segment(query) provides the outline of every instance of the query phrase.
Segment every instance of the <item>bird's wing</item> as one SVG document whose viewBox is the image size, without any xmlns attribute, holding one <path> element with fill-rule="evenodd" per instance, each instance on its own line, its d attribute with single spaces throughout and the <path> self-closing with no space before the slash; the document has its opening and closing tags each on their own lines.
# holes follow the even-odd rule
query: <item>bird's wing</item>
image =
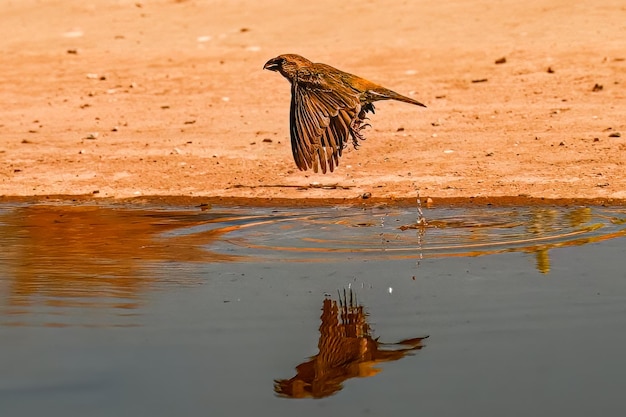
<svg viewBox="0 0 626 417">
<path fill-rule="evenodd" d="M 325 174 L 328 169 L 332 172 L 338 161 L 351 131 L 350 127 L 352 122 L 360 112 L 361 107 L 358 94 L 353 90 L 340 83 L 330 75 L 308 73 L 310 74 L 299 74 L 299 78 L 292 85 L 292 96 L 290 116 L 290 126 L 292 150 L 295 162 L 301 171 L 311 168 L 317 173 L 319 168 Z"/>
</svg>

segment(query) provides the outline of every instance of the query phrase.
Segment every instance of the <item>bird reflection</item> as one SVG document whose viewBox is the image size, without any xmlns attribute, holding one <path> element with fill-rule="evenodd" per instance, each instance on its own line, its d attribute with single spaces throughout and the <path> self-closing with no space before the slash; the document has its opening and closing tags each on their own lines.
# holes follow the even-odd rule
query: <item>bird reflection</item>
<svg viewBox="0 0 626 417">
<path fill-rule="evenodd" d="M 403 340 L 392 344 L 385 344 L 372 337 L 364 307 L 358 304 L 354 292 L 344 290 L 343 297 L 340 293 L 337 301 L 327 298 L 323 301 L 318 349 L 319 353 L 296 367 L 296 374 L 292 379 L 274 380 L 274 390 L 279 396 L 295 398 L 323 398 L 334 394 L 342 389 L 343 382 L 353 377 L 367 377 L 375 375 L 381 370 L 374 366 L 382 362 L 397 360 L 423 347 L 422 340 L 429 336 Z"/>
</svg>

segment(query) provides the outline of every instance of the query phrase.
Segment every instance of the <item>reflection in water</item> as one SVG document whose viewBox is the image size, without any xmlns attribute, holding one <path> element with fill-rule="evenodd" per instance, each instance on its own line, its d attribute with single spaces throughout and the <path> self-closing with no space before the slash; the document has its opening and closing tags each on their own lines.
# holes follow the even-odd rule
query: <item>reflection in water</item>
<svg viewBox="0 0 626 417">
<path fill-rule="evenodd" d="M 465 218 L 443 218 L 399 226 L 400 231 L 417 230 L 417 240 L 420 260 L 424 255 L 423 250 L 432 251 L 431 257 L 461 256 L 479 256 L 518 251 L 535 254 L 537 271 L 547 274 L 550 270 L 549 250 L 561 247 L 576 246 L 626 236 L 626 229 L 614 227 L 626 223 L 623 210 L 617 210 L 613 213 L 594 216 L 592 209 L 587 207 L 569 208 L 550 208 L 534 207 L 525 212 L 515 210 L 495 215 L 491 218 L 482 218 L 478 216 L 469 216 Z M 458 229 L 457 235 L 448 233 L 448 237 L 453 236 L 459 244 L 436 246 L 446 241 L 439 236 L 433 235 L 446 229 Z M 436 251 L 459 249 L 458 253 L 445 252 L 436 254 Z M 464 235 L 463 230 L 469 230 L 470 234 Z M 604 234 L 602 229 L 609 229 Z"/>
<path fill-rule="evenodd" d="M 530 220 L 526 227 L 529 234 L 542 236 L 554 233 L 557 224 L 556 220 L 559 214 L 557 210 L 546 208 L 541 209 L 537 208 L 532 210 Z M 542 273 L 548 273 L 550 269 L 549 245 L 543 245 L 539 244 L 534 247 L 532 251 L 535 255 L 537 269 Z M 590 210 L 584 208 L 577 209 L 565 215 L 569 220 L 570 227 L 575 228 L 590 221 L 590 216 L 579 215 L 581 211 Z"/>
<path fill-rule="evenodd" d="M 209 253 L 203 248 L 223 232 L 211 230 L 200 233 L 163 239 L 159 236 L 166 231 L 211 222 L 211 215 L 198 212 L 185 212 L 117 209 L 104 207 L 28 206 L 0 212 L 0 245 L 3 249 L 0 259 L 0 274 L 11 278 L 0 280 L 0 306 L 4 305 L 5 325 L 24 325 L 33 323 L 23 321 L 27 312 L 49 313 L 53 308 L 54 314 L 39 314 L 48 318 L 39 325 L 60 326 L 76 324 L 85 308 L 103 308 L 115 311 L 118 317 L 131 317 L 141 301 L 140 295 L 157 279 L 169 279 L 159 275 L 160 268 L 154 264 L 205 261 L 227 261 L 236 259 L 232 256 Z M 93 325 L 94 318 L 86 317 L 81 324 Z M 127 320 L 122 320 L 119 325 L 133 325 Z M 183 283 L 186 278 L 182 275 L 175 278 Z"/>
<path fill-rule="evenodd" d="M 229 262 L 343 262 L 346 258 L 370 260 L 417 259 L 484 255 L 513 252 L 534 254 L 538 271 L 546 274 L 550 269 L 549 251 L 561 247 L 585 244 L 626 236 L 626 212 L 623 208 L 549 207 L 513 208 L 427 209 L 428 222 L 416 221 L 416 210 L 383 207 L 365 209 L 338 207 L 298 208 L 214 208 L 204 211 L 193 209 L 154 209 L 113 206 L 24 205 L 15 207 L 0 207 L 0 325 L 135 325 L 132 319 L 149 289 L 167 282 L 179 284 L 202 282 L 204 278 L 190 273 L 190 263 Z M 106 320 L 84 313 L 105 310 L 109 313 Z M 112 324 L 109 320 L 111 314 L 125 319 Z"/>
<path fill-rule="evenodd" d="M 565 225 L 574 230 L 579 230 L 587 228 L 587 230 L 594 230 L 602 226 L 597 223 L 592 223 L 592 210 L 587 207 L 581 207 L 570 209 L 564 213 L 554 208 L 537 208 L 531 209 L 531 214 L 530 219 L 526 227 L 528 233 L 537 236 L 546 236 L 559 234 L 561 225 Z M 581 245 L 595 241 L 603 240 L 608 237 L 597 236 L 594 238 L 579 238 L 568 241 L 549 244 L 538 244 L 528 249 L 527 252 L 531 252 L 535 254 L 537 270 L 542 273 L 548 273 L 550 270 L 550 263 L 549 250 L 557 247 Z"/>
<path fill-rule="evenodd" d="M 323 398 L 334 394 L 342 389 L 343 382 L 353 377 L 367 377 L 375 375 L 381 370 L 374 365 L 384 362 L 397 360 L 423 347 L 421 342 L 428 336 L 404 340 L 393 344 L 383 344 L 371 336 L 370 329 L 363 306 L 358 304 L 352 290 L 347 296 L 345 290 L 342 298 L 340 294 L 338 301 L 327 298 L 323 301 L 319 339 L 318 344 L 319 353 L 296 367 L 296 374 L 292 379 L 275 380 L 274 391 L 281 396 L 295 398 Z M 384 346 L 392 346 L 395 348 L 383 349 Z"/>
<path fill-rule="evenodd" d="M 549 250 L 562 247 L 582 245 L 626 236 L 626 211 L 622 208 L 611 209 L 579 207 L 573 208 L 563 207 L 499 208 L 493 207 L 465 209 L 432 209 L 425 213 L 427 221 L 414 222 L 416 211 L 383 207 L 365 210 L 338 208 L 319 209 L 309 214 L 304 209 L 300 214 L 239 225 L 238 233 L 225 235 L 220 243 L 238 246 L 241 253 L 256 261 L 263 258 L 310 262 L 328 262 L 344 260 L 346 255 L 354 259 L 415 259 L 434 258 L 480 256 L 511 252 L 532 253 L 536 255 L 537 269 L 544 274 L 550 271 Z M 280 237 L 275 234 L 278 227 L 281 231 Z"/>
</svg>

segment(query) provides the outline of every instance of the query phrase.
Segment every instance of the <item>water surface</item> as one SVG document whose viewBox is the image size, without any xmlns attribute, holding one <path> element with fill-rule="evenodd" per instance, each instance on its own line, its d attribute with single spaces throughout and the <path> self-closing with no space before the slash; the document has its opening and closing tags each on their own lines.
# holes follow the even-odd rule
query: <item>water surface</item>
<svg viewBox="0 0 626 417">
<path fill-rule="evenodd" d="M 516 415 L 623 416 L 623 393 L 626 382 L 626 239 L 626 211 L 622 208 L 582 207 L 438 208 L 423 210 L 428 225 L 419 224 L 416 209 L 324 207 L 302 209 L 226 207 L 73 206 L 61 205 L 5 205 L 0 208 L 0 293 L 0 416 L 210 415 L 399 415 Z"/>
</svg>

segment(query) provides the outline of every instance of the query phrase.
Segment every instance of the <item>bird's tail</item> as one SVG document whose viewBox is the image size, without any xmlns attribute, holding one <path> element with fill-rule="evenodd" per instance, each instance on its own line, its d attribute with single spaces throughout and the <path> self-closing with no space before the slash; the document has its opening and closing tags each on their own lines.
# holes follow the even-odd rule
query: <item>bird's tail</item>
<svg viewBox="0 0 626 417">
<path fill-rule="evenodd" d="M 423 103 L 408 97 L 404 96 L 393 91 L 385 88 L 380 88 L 375 90 L 369 90 L 368 92 L 371 96 L 373 100 L 371 101 L 390 99 L 408 103 L 424 107 L 427 107 Z"/>
</svg>

